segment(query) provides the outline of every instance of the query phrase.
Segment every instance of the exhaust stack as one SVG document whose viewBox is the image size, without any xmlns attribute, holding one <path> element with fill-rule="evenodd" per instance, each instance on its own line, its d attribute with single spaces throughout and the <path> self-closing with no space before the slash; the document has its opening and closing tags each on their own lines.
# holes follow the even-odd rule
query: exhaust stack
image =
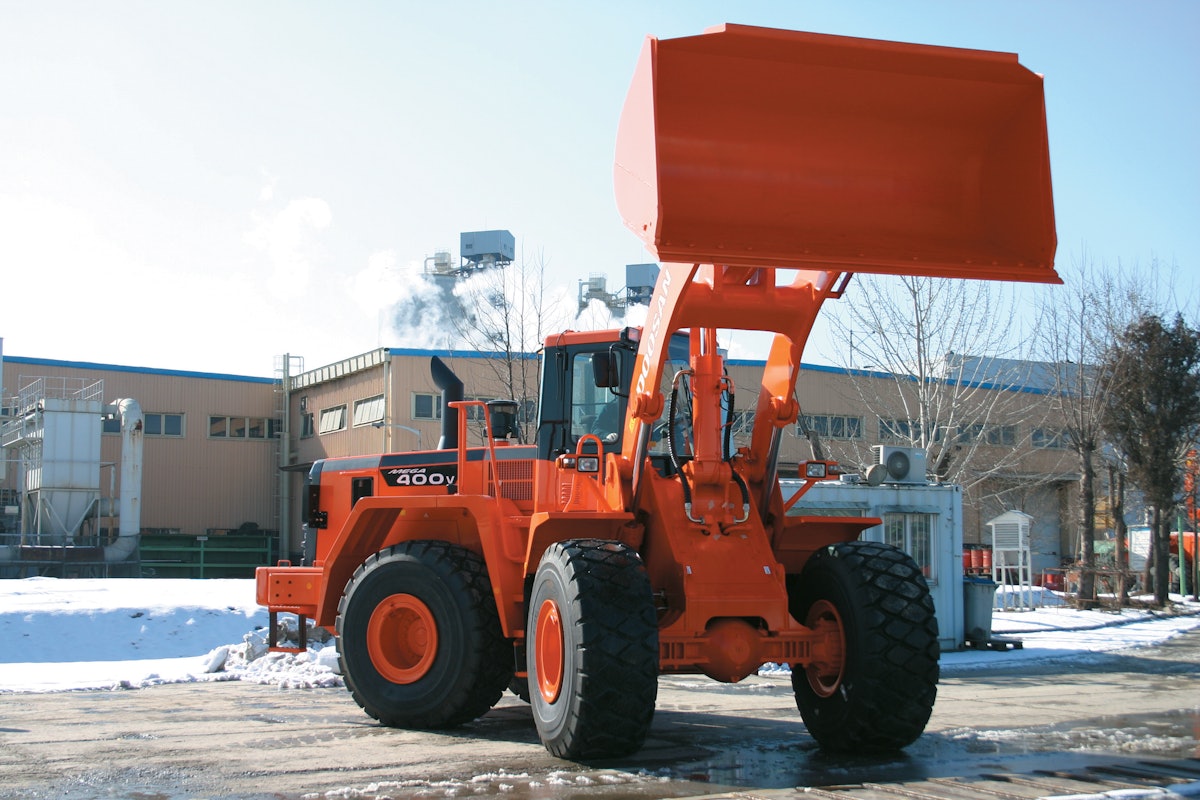
<svg viewBox="0 0 1200 800">
<path fill-rule="evenodd" d="M 456 375 L 440 358 L 433 356 L 431 360 L 431 372 L 434 383 L 442 392 L 442 412 L 441 433 L 437 448 L 441 450 L 458 448 L 458 409 L 450 406 L 450 402 L 461 401 L 464 397 L 464 384 Z"/>
</svg>

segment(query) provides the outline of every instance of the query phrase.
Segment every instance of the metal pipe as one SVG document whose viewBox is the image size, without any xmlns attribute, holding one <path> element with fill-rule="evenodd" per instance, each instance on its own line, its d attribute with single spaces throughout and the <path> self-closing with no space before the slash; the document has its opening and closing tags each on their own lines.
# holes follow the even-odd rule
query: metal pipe
<svg viewBox="0 0 1200 800">
<path fill-rule="evenodd" d="M 276 541 L 276 559 L 287 559 L 291 548 L 292 508 L 292 473 L 285 468 L 291 466 L 292 453 L 291 446 L 291 395 L 291 370 L 292 356 L 288 352 L 281 357 L 282 364 L 281 385 L 279 389 L 281 395 L 279 407 L 282 411 L 279 422 L 279 463 L 278 478 L 279 484 L 278 527 Z"/>
<path fill-rule="evenodd" d="M 462 400 L 464 395 L 464 384 L 440 358 L 434 355 L 431 359 L 431 372 L 434 383 L 442 392 L 442 415 L 441 436 L 438 443 L 437 450 L 454 449 L 458 447 L 458 418 L 459 410 L 450 403 Z"/>
<path fill-rule="evenodd" d="M 122 443 L 120 469 L 119 526 L 117 540 L 104 547 L 104 559 L 108 563 L 124 561 L 135 551 L 139 540 L 144 436 L 143 416 L 138 401 L 126 398 L 117 400 L 114 405 L 121 418 Z"/>
</svg>

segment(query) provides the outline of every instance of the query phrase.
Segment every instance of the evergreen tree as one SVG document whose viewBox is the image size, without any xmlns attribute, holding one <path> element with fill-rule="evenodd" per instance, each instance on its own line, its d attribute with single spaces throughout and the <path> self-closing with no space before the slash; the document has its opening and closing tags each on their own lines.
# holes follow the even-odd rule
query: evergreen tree
<svg viewBox="0 0 1200 800">
<path fill-rule="evenodd" d="M 1128 327 L 1106 354 L 1100 368 L 1110 377 L 1103 423 L 1105 432 L 1128 464 L 1130 480 L 1142 490 L 1151 509 L 1152 560 L 1155 565 L 1153 590 L 1157 604 L 1167 603 L 1169 587 L 1169 535 L 1170 513 L 1176 504 L 1183 484 L 1182 464 L 1187 451 L 1194 446 L 1200 426 L 1200 333 L 1186 324 L 1181 314 L 1168 327 L 1160 316 L 1144 314 Z"/>
</svg>

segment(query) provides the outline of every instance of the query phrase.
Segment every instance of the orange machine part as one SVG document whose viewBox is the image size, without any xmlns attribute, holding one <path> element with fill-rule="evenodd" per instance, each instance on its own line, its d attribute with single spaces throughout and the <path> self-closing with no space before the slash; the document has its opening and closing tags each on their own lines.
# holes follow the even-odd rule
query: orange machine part
<svg viewBox="0 0 1200 800">
<path fill-rule="evenodd" d="M 623 219 L 660 261 L 828 269 L 846 271 L 1060 283 L 1053 267 L 1056 244 L 1042 78 L 1019 64 L 1014 54 L 887 42 L 726 24 L 700 35 L 666 40 L 647 37 L 618 126 L 615 163 L 616 200 Z"/>
<path fill-rule="evenodd" d="M 381 676 L 395 684 L 410 684 L 425 676 L 433 664 L 436 657 L 438 644 L 437 624 L 430 609 L 420 598 L 404 593 L 398 593 L 389 596 L 379 603 L 369 619 L 366 639 L 371 661 Z"/>
</svg>

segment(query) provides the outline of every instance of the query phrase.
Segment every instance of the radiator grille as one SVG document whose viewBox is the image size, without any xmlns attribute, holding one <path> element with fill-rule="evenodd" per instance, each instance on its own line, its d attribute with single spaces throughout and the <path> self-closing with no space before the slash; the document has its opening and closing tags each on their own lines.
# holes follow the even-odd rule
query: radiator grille
<svg viewBox="0 0 1200 800">
<path fill-rule="evenodd" d="M 507 460 L 495 462 L 496 472 L 501 484 L 501 496 L 514 501 L 529 501 L 533 499 L 533 460 Z"/>
</svg>

